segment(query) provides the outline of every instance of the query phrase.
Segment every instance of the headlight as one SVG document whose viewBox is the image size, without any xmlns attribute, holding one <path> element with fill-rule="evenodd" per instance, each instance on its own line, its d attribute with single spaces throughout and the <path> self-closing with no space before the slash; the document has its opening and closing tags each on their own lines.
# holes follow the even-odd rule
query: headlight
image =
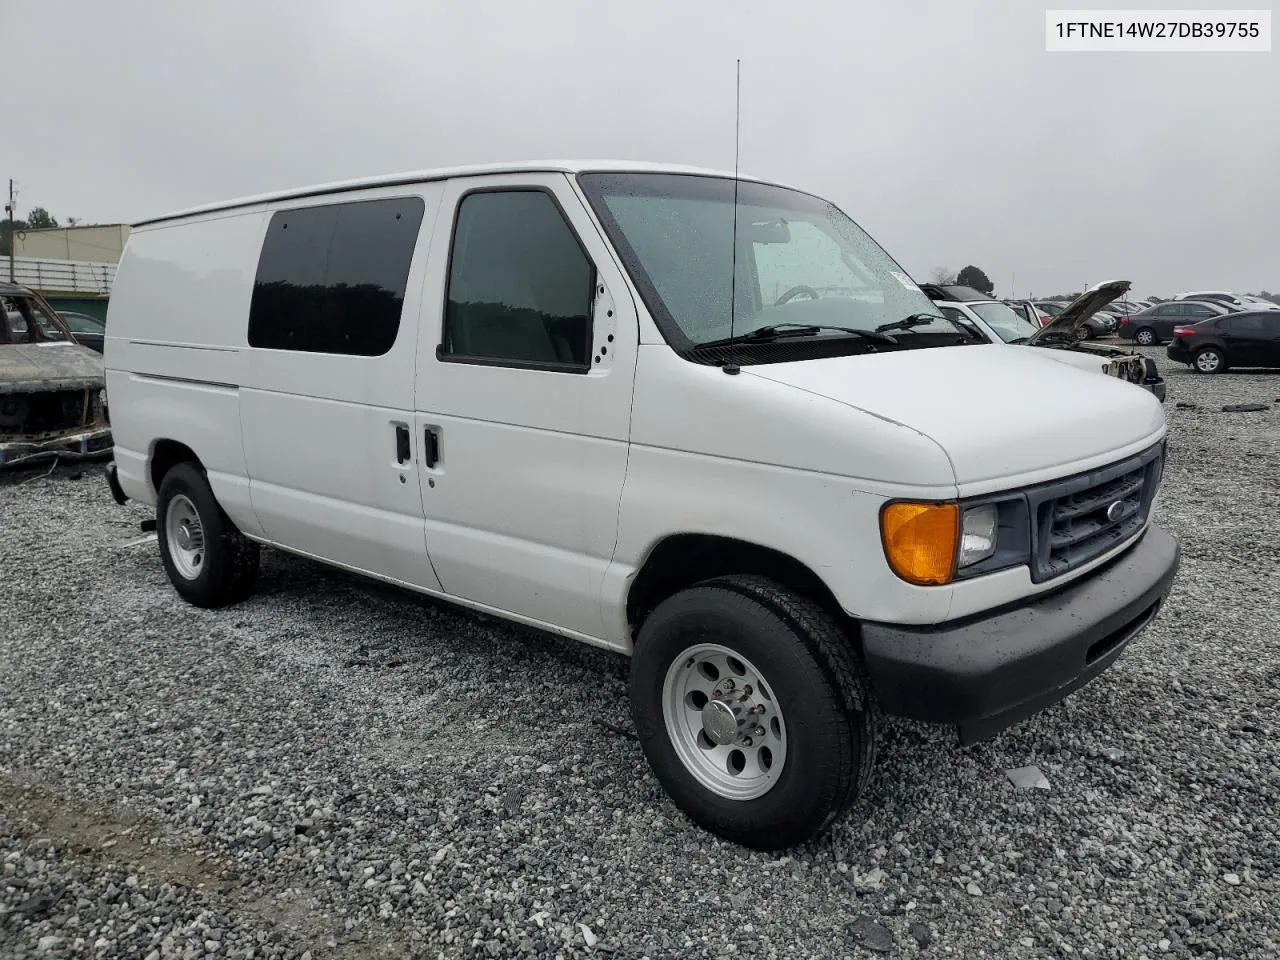
<svg viewBox="0 0 1280 960">
<path fill-rule="evenodd" d="M 940 585 L 950 582 L 955 572 L 956 550 L 959 537 L 959 506 L 953 503 L 890 502 L 881 510 L 881 530 L 883 547 L 888 564 L 900 578 L 916 585 Z"/>
<path fill-rule="evenodd" d="M 956 566 L 963 568 L 979 562 L 994 555 L 996 548 L 998 521 L 998 510 L 994 503 L 965 509 L 962 515 L 960 543 Z"/>
<path fill-rule="evenodd" d="M 910 583 L 924 586 L 948 584 L 957 579 L 979 576 L 1028 563 L 1030 530 L 1027 503 L 1021 494 L 1006 494 L 991 502 L 970 505 L 944 502 L 890 502 L 881 509 L 880 524 L 883 548 L 888 564 L 897 576 Z"/>
</svg>

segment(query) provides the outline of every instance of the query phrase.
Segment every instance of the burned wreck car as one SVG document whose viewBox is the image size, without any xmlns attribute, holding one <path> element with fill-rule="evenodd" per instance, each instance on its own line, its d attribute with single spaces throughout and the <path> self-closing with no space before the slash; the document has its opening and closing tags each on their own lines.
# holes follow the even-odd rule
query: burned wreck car
<svg viewBox="0 0 1280 960">
<path fill-rule="evenodd" d="M 1095 284 L 1077 298 L 1047 324 L 1038 328 L 1003 302 L 966 287 L 950 285 L 923 284 L 922 289 L 945 316 L 963 324 L 981 338 L 990 342 L 1052 350 L 1053 359 L 1081 368 L 1116 377 L 1147 389 L 1163 403 L 1167 397 L 1166 384 L 1154 360 L 1117 346 L 1088 341 L 1083 326 L 1093 315 L 1129 290 L 1130 282 L 1121 280 Z"/>
<path fill-rule="evenodd" d="M 109 456 L 112 444 L 106 405 L 104 370 L 102 356 L 78 344 L 54 310 L 37 293 L 25 287 L 0 282 L 0 468 L 54 456 L 76 459 L 97 459 Z"/>
</svg>

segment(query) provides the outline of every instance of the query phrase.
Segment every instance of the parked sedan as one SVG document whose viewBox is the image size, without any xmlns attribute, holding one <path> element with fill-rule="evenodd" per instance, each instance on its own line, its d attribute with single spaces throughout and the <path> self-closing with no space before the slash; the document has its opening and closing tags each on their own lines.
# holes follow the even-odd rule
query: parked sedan
<svg viewBox="0 0 1280 960">
<path fill-rule="evenodd" d="M 1231 312 L 1225 305 L 1212 301 L 1179 300 L 1160 304 L 1122 319 L 1117 334 L 1122 338 L 1131 339 L 1140 345 L 1151 345 L 1167 341 L 1171 338 L 1176 327 L 1183 327 L 1214 317 L 1225 315 Z"/>
<path fill-rule="evenodd" d="M 1108 312 L 1115 314 L 1118 317 L 1130 316 L 1149 308 L 1152 304 L 1140 301 L 1130 300 L 1121 300 L 1111 304 L 1108 308 Z"/>
<path fill-rule="evenodd" d="M 103 350 L 105 333 L 105 322 L 93 316 L 72 312 L 60 312 L 60 316 L 70 331 L 75 342 L 91 349 L 101 354 Z"/>
<path fill-rule="evenodd" d="M 1173 338 L 1166 351 L 1170 359 L 1187 364 L 1200 373 L 1221 373 L 1231 367 L 1265 367 L 1280 368 L 1280 312 L 1267 310 L 1234 313 L 1224 316 L 1206 319 L 1189 326 L 1180 326 L 1173 331 Z"/>
<path fill-rule="evenodd" d="M 1258 297 L 1251 295 L 1240 295 L 1239 299 L 1242 301 L 1244 309 L 1251 311 L 1261 310 L 1268 311 L 1280 311 L 1280 304 Z"/>
<path fill-rule="evenodd" d="M 1053 301 L 1007 300 L 1006 303 L 1028 321 L 1043 327 L 1064 312 L 1068 305 Z M 1106 336 L 1114 331 L 1115 319 L 1103 310 L 1093 310 L 1077 329 L 1084 339 L 1094 339 Z"/>
<path fill-rule="evenodd" d="M 1035 301 L 1031 301 L 1034 307 L 1042 313 L 1054 317 L 1060 315 L 1066 308 L 1068 303 L 1064 301 L 1050 301 L 1039 300 Z"/>
<path fill-rule="evenodd" d="M 1242 307 L 1243 303 L 1237 295 L 1228 291 L 1187 291 L 1177 294 L 1173 299 L 1177 301 L 1188 300 L 1211 301 L 1222 303 L 1229 306 Z"/>
</svg>

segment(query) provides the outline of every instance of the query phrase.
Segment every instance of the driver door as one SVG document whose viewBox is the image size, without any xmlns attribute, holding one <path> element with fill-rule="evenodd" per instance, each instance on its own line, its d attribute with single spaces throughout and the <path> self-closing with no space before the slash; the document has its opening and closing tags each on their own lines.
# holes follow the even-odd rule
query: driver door
<svg viewBox="0 0 1280 960">
<path fill-rule="evenodd" d="M 433 245 L 424 296 L 434 320 L 421 329 L 416 376 L 416 432 L 423 449 L 419 477 L 431 561 L 447 594 L 522 620 L 595 639 L 605 635 L 599 594 L 616 542 L 618 510 L 626 469 L 638 335 L 636 311 L 620 269 L 564 174 L 529 174 L 469 178 L 448 183 L 442 199 L 442 234 Z"/>
</svg>

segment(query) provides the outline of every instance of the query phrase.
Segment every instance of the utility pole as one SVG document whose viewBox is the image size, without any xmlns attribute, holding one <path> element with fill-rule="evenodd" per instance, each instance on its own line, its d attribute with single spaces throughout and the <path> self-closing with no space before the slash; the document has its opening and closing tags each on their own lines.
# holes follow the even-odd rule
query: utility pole
<svg viewBox="0 0 1280 960">
<path fill-rule="evenodd" d="M 15 282 L 14 247 L 16 241 L 15 230 L 16 211 L 14 199 L 13 179 L 9 178 L 9 197 L 6 209 L 10 226 L 9 239 L 9 283 Z"/>
</svg>

